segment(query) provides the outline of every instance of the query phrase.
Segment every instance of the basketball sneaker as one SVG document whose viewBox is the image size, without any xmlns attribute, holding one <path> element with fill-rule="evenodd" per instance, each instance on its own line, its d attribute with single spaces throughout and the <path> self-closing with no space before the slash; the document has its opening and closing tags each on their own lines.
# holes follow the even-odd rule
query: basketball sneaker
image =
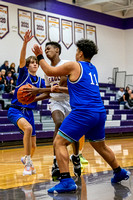
<svg viewBox="0 0 133 200">
<path fill-rule="evenodd" d="M 65 179 L 61 179 L 59 184 L 56 185 L 48 190 L 48 193 L 63 193 L 67 192 L 76 191 L 77 187 L 77 186 L 72 178 L 67 178 Z"/>
<path fill-rule="evenodd" d="M 36 174 L 36 169 L 35 169 L 33 164 L 31 160 L 31 162 L 32 174 Z M 24 166 L 26 163 L 26 158 L 25 157 L 21 157 L 21 161 L 23 164 Z"/>
<path fill-rule="evenodd" d="M 79 154 L 80 162 L 82 164 L 88 164 L 88 160 L 85 159 L 82 154 Z"/>
<path fill-rule="evenodd" d="M 73 169 L 75 176 L 80 177 L 81 175 L 81 167 L 80 160 L 79 156 L 77 156 L 71 155 L 70 157 L 70 161 L 72 161 L 73 165 Z"/>
<path fill-rule="evenodd" d="M 122 168 L 120 172 L 114 173 L 114 177 L 111 179 L 111 183 L 117 183 L 123 180 L 125 180 L 129 179 L 129 178 L 131 174 L 130 172 L 124 169 L 123 170 Z"/>
<path fill-rule="evenodd" d="M 60 171 L 58 166 L 54 165 L 53 164 L 52 171 L 52 180 L 54 181 L 58 181 L 60 178 Z"/>
<path fill-rule="evenodd" d="M 23 176 L 28 175 L 32 175 L 32 168 L 30 162 L 29 164 L 25 164 L 24 171 L 23 172 Z"/>
</svg>

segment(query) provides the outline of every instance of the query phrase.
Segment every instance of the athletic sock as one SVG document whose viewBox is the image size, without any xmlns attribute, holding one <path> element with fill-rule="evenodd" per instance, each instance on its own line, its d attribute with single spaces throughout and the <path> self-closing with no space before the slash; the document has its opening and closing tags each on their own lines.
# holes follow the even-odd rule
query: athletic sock
<svg viewBox="0 0 133 200">
<path fill-rule="evenodd" d="M 69 172 L 67 172 L 59 174 L 61 175 L 61 179 L 71 178 L 71 177 Z"/>
<path fill-rule="evenodd" d="M 120 166 L 118 167 L 114 169 L 113 168 L 114 173 L 117 173 L 121 171 L 121 167 Z"/>
</svg>

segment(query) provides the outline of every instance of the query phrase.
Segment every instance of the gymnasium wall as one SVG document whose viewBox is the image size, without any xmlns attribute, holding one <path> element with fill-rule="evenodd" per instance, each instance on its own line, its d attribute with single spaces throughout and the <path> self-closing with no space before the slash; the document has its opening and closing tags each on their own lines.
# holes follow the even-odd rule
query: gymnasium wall
<svg viewBox="0 0 133 200">
<path fill-rule="evenodd" d="M 128 71 L 128 73 L 132 74 L 132 42 L 133 44 L 132 33 L 133 33 L 132 29 L 124 30 L 124 20 L 119 18 L 106 15 L 99 15 L 99 13 L 94 12 L 83 9 L 78 8 L 70 5 L 66 7 L 66 4 L 58 3 L 56 8 L 54 10 L 54 5 L 50 4 L 50 0 L 47 8 L 47 12 L 43 11 L 45 6 L 43 3 L 43 7 L 39 7 L 39 1 L 33 1 L 32 6 L 30 4 L 28 0 L 26 7 L 20 5 L 4 2 L 6 1 L 0 1 L 0 4 L 8 6 L 9 10 L 9 32 L 4 38 L 0 40 L 0 66 L 5 60 L 9 60 L 9 63 L 14 62 L 18 67 L 19 63 L 19 56 L 23 41 L 18 34 L 17 26 L 18 28 L 17 8 L 22 9 L 43 14 L 52 16 L 79 22 L 96 26 L 97 38 L 97 44 L 99 49 L 99 53 L 92 59 L 92 63 L 97 67 L 99 75 L 99 82 L 108 82 L 108 77 L 112 77 L 112 69 L 115 67 L 119 67 L 119 70 L 124 70 Z M 60 42 L 62 48 L 62 52 L 61 59 L 75 60 L 75 56 L 76 48 L 75 43 L 67 50 L 65 46 Z M 27 49 L 27 56 L 32 55 L 31 47 L 37 42 L 34 37 L 30 42 Z M 43 77 L 43 74 L 40 68 L 37 74 Z M 60 8 L 58 13 L 57 11 L 60 6 L 64 6 L 64 12 Z M 49 40 L 46 40 L 42 45 L 44 50 L 45 43 Z M 18 1 L 23 4 L 25 1 Z M 75 9 L 75 13 L 72 12 L 72 9 Z M 77 14 L 78 10 L 80 11 L 79 15 Z M 71 12 L 67 12 L 68 10 L 69 8 Z M 39 9 L 35 9 L 36 6 Z M 91 15 L 87 15 L 88 12 Z"/>
</svg>

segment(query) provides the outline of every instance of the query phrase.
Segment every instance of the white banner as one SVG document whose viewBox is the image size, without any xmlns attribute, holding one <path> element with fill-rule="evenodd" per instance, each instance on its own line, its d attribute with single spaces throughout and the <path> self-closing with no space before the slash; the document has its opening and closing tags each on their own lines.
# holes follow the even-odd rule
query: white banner
<svg viewBox="0 0 133 200">
<path fill-rule="evenodd" d="M 29 31 L 32 30 L 31 19 L 32 21 L 31 13 L 32 12 L 18 9 L 18 33 L 23 40 L 24 38 L 25 33 L 28 29 Z"/>
<path fill-rule="evenodd" d="M 0 5 L 0 39 L 2 39 L 9 31 L 8 16 L 8 7 L 6 6 Z"/>
<path fill-rule="evenodd" d="M 47 37 L 46 34 L 46 16 L 41 14 L 33 13 L 34 23 L 34 35 L 36 39 L 40 45 L 45 41 Z"/>
<path fill-rule="evenodd" d="M 62 29 L 62 42 L 65 46 L 68 50 L 73 43 L 73 32 L 72 25 L 72 21 L 70 21 L 62 19 L 61 21 Z"/>
<path fill-rule="evenodd" d="M 83 39 L 84 39 L 85 34 L 83 33 L 85 33 L 84 28 L 84 24 L 80 23 L 74 22 L 74 26 L 75 40 L 75 44 L 78 40 Z"/>
<path fill-rule="evenodd" d="M 59 42 L 60 40 L 60 27 L 59 18 L 52 17 L 48 16 L 48 34 L 49 32 L 48 37 L 50 41 L 52 41 Z"/>
<path fill-rule="evenodd" d="M 96 45 L 97 44 L 96 35 L 96 27 L 95 26 L 87 25 L 86 26 L 86 38 L 93 41 Z"/>
</svg>

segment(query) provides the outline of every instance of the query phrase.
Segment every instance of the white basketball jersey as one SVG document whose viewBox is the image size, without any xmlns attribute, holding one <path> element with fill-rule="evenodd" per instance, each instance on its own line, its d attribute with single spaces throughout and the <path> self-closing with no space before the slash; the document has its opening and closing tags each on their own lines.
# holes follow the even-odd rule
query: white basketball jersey
<svg viewBox="0 0 133 200">
<path fill-rule="evenodd" d="M 45 74 L 44 73 L 45 84 L 46 86 L 50 86 L 51 87 L 55 85 L 59 85 L 61 77 L 60 76 L 56 77 L 52 76 L 48 76 Z M 69 100 L 69 95 L 64 93 L 50 93 L 51 100 L 54 99 L 52 100 L 60 101 L 65 100 Z M 70 62 L 67 60 L 60 60 L 60 61 L 56 66 L 52 66 L 52 67 L 56 67 L 61 65 L 67 62 Z"/>
</svg>

